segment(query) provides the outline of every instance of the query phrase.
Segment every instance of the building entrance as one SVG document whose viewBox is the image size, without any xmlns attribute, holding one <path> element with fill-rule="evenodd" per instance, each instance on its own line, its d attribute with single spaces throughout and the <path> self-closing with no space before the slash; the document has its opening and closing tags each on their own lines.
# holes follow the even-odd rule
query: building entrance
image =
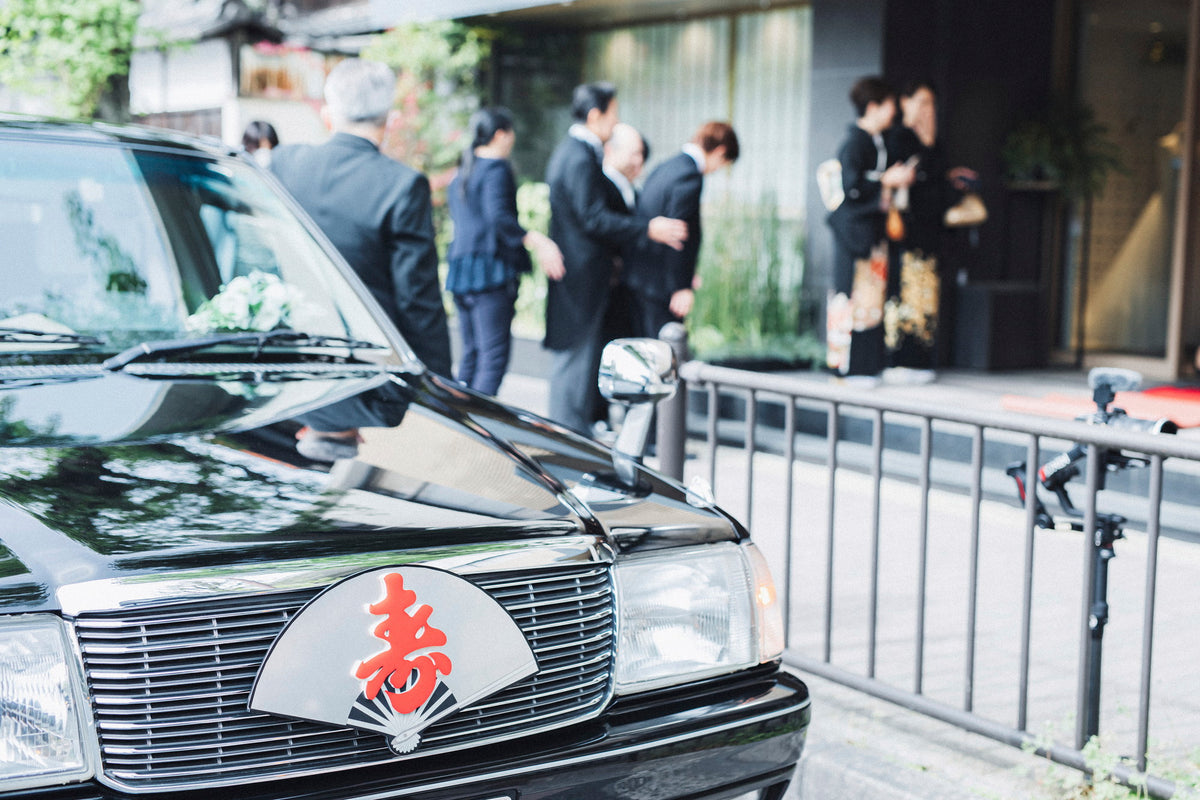
<svg viewBox="0 0 1200 800">
<path fill-rule="evenodd" d="M 1159 358 L 1167 357 L 1169 336 L 1168 312 L 1175 256 L 1175 228 L 1180 206 L 1179 189 L 1184 153 L 1184 124 L 1191 0 L 1144 0 L 1136 4 L 1120 0 L 1084 0 L 1079 5 L 1077 48 L 1077 97 L 1082 107 L 1090 110 L 1119 157 L 1120 167 L 1108 174 L 1103 190 L 1093 198 L 1089 215 L 1081 203 L 1074 203 L 1066 230 L 1064 291 L 1061 296 L 1059 341 L 1062 346 L 1091 355 L 1100 353 Z"/>
</svg>

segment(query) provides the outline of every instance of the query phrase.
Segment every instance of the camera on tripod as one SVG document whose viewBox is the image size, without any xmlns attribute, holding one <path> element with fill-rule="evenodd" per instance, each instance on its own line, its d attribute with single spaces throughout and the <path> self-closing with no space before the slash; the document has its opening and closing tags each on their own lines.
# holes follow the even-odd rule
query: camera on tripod
<svg viewBox="0 0 1200 800">
<path fill-rule="evenodd" d="M 1090 601 L 1086 622 L 1088 629 L 1088 646 L 1084 663 L 1086 675 L 1086 707 L 1081 708 L 1080 729 L 1085 737 L 1095 736 L 1099 730 L 1102 642 L 1109 615 L 1107 594 L 1109 562 L 1116 557 L 1115 542 L 1122 538 L 1126 518 L 1121 514 L 1093 510 L 1089 543 Z M 1069 451 L 1050 460 L 1037 471 L 1037 480 L 1056 496 L 1067 520 L 1057 524 L 1034 491 L 1034 523 L 1038 528 L 1083 532 L 1089 523 L 1084 513 L 1072 504 L 1066 488 L 1068 481 L 1081 474 L 1081 465 L 1093 448 L 1098 457 L 1097 485 L 1088 489 L 1104 489 L 1106 473 L 1148 464 L 1148 459 L 1103 447 L 1092 448 L 1077 442 Z M 1123 429 L 1173 434 L 1179 427 L 1168 419 L 1148 420 L 1131 417 L 1123 409 L 1111 407 L 1118 391 L 1132 391 L 1141 387 L 1141 374 L 1130 370 L 1099 368 L 1089 372 L 1089 384 L 1097 410 L 1078 419 L 1086 422 Z M 1007 468 L 1006 473 L 1014 478 L 1022 504 L 1027 502 L 1025 462 L 1016 462 Z"/>
<path fill-rule="evenodd" d="M 1178 431 L 1178 425 L 1169 419 L 1143 419 L 1130 416 L 1124 409 L 1112 406 L 1118 391 L 1135 391 L 1141 387 L 1142 377 L 1137 371 L 1115 368 L 1096 368 L 1089 371 L 1088 382 L 1097 408 L 1094 412 L 1078 417 L 1079 421 L 1121 429 L 1154 433 L 1173 434 Z M 1037 478 L 1044 488 L 1054 493 L 1064 513 L 1073 518 L 1082 518 L 1082 512 L 1073 505 L 1066 489 L 1067 482 L 1080 475 L 1087 455 L 1087 446 L 1076 443 L 1071 449 L 1048 461 L 1037 470 Z M 1101 450 L 1102 464 L 1098 489 L 1105 488 L 1105 474 L 1148 464 L 1147 459 L 1115 450 Z M 1026 500 L 1026 463 L 1020 462 L 1009 465 L 1005 472 L 1016 481 L 1021 502 Z M 1055 522 L 1039 501 L 1036 506 L 1038 527 L 1053 528 Z"/>
<path fill-rule="evenodd" d="M 1109 406 L 1113 402 L 1118 391 L 1135 391 L 1141 388 L 1142 376 L 1137 371 L 1115 368 L 1096 368 L 1089 371 L 1088 381 L 1097 409 L 1094 413 L 1079 418 L 1083 421 L 1125 429 L 1158 433 L 1175 434 L 1179 428 L 1171 419 L 1163 418 L 1153 420 L 1130 417 L 1124 409 L 1114 407 L 1110 410 Z"/>
<path fill-rule="evenodd" d="M 1116 557 L 1114 543 L 1123 537 L 1123 529 L 1127 519 L 1121 514 L 1093 510 L 1089 562 L 1091 576 L 1090 603 L 1087 616 L 1088 644 L 1084 665 L 1086 676 L 1086 706 L 1081 709 L 1080 729 L 1085 737 L 1095 736 L 1099 730 L 1102 642 L 1109 615 L 1107 595 L 1109 562 Z M 1111 407 L 1118 391 L 1132 391 L 1141 387 L 1141 374 L 1130 370 L 1099 368 L 1089 372 L 1089 386 L 1092 390 L 1096 411 L 1078 418 L 1085 422 L 1123 429 L 1173 434 L 1179 427 L 1168 419 L 1148 420 L 1131 417 L 1122 409 Z M 1088 523 L 1083 512 L 1072 504 L 1066 488 L 1068 481 L 1081 474 L 1081 466 L 1092 447 L 1077 443 L 1068 451 L 1050 460 L 1037 471 L 1037 480 L 1056 495 L 1067 520 L 1058 525 L 1034 492 L 1034 523 L 1039 528 L 1084 532 Z M 1096 489 L 1104 489 L 1106 473 L 1148 464 L 1148 459 L 1097 446 L 1098 464 Z M 1021 501 L 1026 504 L 1026 462 L 1016 462 L 1007 468 L 1006 473 L 1015 479 Z"/>
</svg>

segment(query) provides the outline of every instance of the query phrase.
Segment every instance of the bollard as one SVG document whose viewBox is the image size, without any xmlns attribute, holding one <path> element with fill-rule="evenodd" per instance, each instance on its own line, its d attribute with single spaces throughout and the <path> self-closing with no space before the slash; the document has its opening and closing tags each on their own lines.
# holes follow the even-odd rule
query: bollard
<svg viewBox="0 0 1200 800">
<path fill-rule="evenodd" d="M 677 480 L 682 480 L 684 466 L 686 437 L 687 391 L 686 382 L 680 378 L 674 395 L 658 405 L 656 444 L 660 472 Z M 687 332 L 683 324 L 670 321 L 659 330 L 659 339 L 668 343 L 674 353 L 677 364 L 683 364 L 688 358 Z"/>
</svg>

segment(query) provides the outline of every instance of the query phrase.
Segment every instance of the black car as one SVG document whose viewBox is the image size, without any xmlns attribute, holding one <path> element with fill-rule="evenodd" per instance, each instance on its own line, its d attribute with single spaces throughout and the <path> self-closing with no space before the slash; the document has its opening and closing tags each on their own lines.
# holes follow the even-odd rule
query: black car
<svg viewBox="0 0 1200 800">
<path fill-rule="evenodd" d="M 782 624 L 768 569 L 745 530 L 704 496 L 642 467 L 636 452 L 614 452 L 523 410 L 505 406 L 425 370 L 336 252 L 266 173 L 227 146 L 148 130 L 5 118 L 0 123 L 0 796 L 29 798 L 232 797 L 283 800 L 781 797 L 803 747 L 810 711 L 806 686 L 780 669 Z M 605 375 L 613 395 L 631 402 L 654 399 L 669 372 L 652 342 L 618 344 Z"/>
</svg>

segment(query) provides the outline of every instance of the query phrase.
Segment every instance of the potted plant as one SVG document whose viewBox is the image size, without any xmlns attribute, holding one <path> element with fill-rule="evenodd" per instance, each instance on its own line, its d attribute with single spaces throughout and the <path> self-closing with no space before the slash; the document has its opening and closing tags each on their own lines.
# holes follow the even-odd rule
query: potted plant
<svg viewBox="0 0 1200 800">
<path fill-rule="evenodd" d="M 1045 188 L 1061 190 L 1069 200 L 1087 200 L 1101 191 L 1111 171 L 1122 169 L 1118 148 L 1107 136 L 1107 128 L 1095 120 L 1095 112 L 1087 105 L 1076 103 L 1055 103 L 1048 119 L 1026 121 L 1009 133 L 1001 152 L 1009 187 L 1022 189 Z"/>
<path fill-rule="evenodd" d="M 1079 261 L 1078 288 L 1075 316 L 1075 359 L 1077 367 L 1083 365 L 1084 327 L 1090 255 L 1090 239 L 1093 198 L 1102 191 L 1109 173 L 1123 170 L 1119 148 L 1107 137 L 1107 128 L 1098 122 L 1092 107 L 1076 102 L 1055 102 L 1046 121 L 1029 121 L 1021 124 L 1009 135 L 1001 152 L 1009 188 L 1016 191 L 1059 190 L 1068 202 L 1076 205 L 1080 220 L 1078 257 Z"/>
</svg>

